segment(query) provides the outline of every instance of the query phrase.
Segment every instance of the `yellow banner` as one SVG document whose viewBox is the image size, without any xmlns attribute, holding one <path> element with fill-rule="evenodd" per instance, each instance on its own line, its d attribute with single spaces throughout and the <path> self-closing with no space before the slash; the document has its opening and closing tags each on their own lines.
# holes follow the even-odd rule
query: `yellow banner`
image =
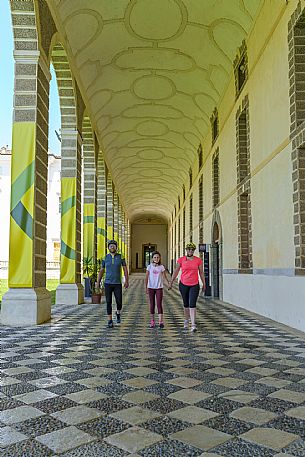
<svg viewBox="0 0 305 457">
<path fill-rule="evenodd" d="M 11 172 L 11 205 L 10 220 L 9 259 L 9 287 L 14 288 L 33 287 L 33 242 L 34 220 L 34 195 L 36 130 L 36 124 L 32 122 L 21 122 L 13 125 L 12 151 Z"/>
<path fill-rule="evenodd" d="M 114 231 L 112 226 L 107 226 L 107 240 L 113 240 L 114 238 Z"/>
<path fill-rule="evenodd" d="M 106 221 L 104 217 L 98 217 L 97 220 L 97 257 L 98 259 L 102 259 L 106 254 L 106 241 L 107 237 L 106 228 Z"/>
<path fill-rule="evenodd" d="M 61 183 L 61 243 L 60 282 L 63 283 L 71 284 L 76 282 L 76 178 L 62 178 Z"/>
<path fill-rule="evenodd" d="M 95 204 L 84 204 L 83 225 L 83 256 L 88 259 L 92 258 L 92 262 L 94 262 L 94 232 Z"/>
</svg>

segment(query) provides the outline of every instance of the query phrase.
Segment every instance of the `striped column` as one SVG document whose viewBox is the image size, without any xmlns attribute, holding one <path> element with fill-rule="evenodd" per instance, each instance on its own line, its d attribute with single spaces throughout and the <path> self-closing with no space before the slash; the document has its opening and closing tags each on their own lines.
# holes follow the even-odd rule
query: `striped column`
<svg viewBox="0 0 305 457">
<path fill-rule="evenodd" d="M 110 175 L 108 171 L 107 182 L 107 240 L 111 240 L 114 239 L 114 213 L 113 202 L 114 198 L 113 193 L 113 184 Z"/>
<path fill-rule="evenodd" d="M 46 222 L 48 158 L 47 154 L 48 132 L 49 84 L 50 76 L 48 65 L 42 58 L 38 51 L 15 51 L 15 81 L 11 176 L 11 196 L 9 258 L 9 290 L 2 299 L 1 320 L 4 325 L 32 325 L 41 323 L 50 319 L 51 313 L 51 298 L 49 293 L 46 289 Z M 16 23 L 27 20 L 31 21 L 35 16 L 33 11 L 25 12 L 16 17 Z M 33 44 L 37 45 L 33 38 Z"/>
<path fill-rule="evenodd" d="M 113 225 L 114 231 L 114 240 L 117 241 L 117 242 L 119 246 L 119 204 L 118 195 L 116 191 L 114 189 L 114 200 L 113 204 L 114 216 L 114 221 Z"/>
<path fill-rule="evenodd" d="M 123 253 L 122 230 L 122 218 L 123 216 L 122 207 L 119 200 L 118 209 L 118 230 L 119 248 L 121 253 Z"/>
<path fill-rule="evenodd" d="M 61 130 L 61 151 L 62 157 L 61 166 L 61 244 L 60 267 L 60 284 L 57 288 L 56 293 L 56 304 L 79 304 L 84 302 L 83 288 L 81 281 L 81 149 L 82 141 L 79 132 L 75 129 L 65 128 Z"/>
<path fill-rule="evenodd" d="M 97 257 L 96 246 L 97 242 L 96 225 L 97 189 L 96 174 L 97 176 L 96 167 L 96 159 L 95 161 L 96 149 L 95 138 L 92 131 L 90 119 L 86 117 L 83 124 L 83 138 L 84 184 L 84 195 L 83 218 L 83 258 L 86 259 L 86 263 L 90 263 L 90 258 L 93 265 Z"/>
<path fill-rule="evenodd" d="M 126 221 L 126 236 L 127 240 L 126 253 L 126 262 L 129 267 L 129 271 L 130 269 L 130 264 L 131 260 L 130 255 L 130 246 L 131 232 L 130 223 L 128 219 Z"/>
<path fill-rule="evenodd" d="M 107 203 L 106 184 L 106 180 L 105 165 L 102 153 L 100 150 L 98 158 L 98 168 L 97 191 L 97 258 L 102 259 L 106 255 L 107 235 Z"/>
</svg>

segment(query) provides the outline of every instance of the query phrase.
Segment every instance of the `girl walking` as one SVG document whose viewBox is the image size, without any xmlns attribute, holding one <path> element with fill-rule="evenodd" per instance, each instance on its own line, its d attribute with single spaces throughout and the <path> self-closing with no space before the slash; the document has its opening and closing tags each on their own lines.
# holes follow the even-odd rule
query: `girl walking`
<svg viewBox="0 0 305 457">
<path fill-rule="evenodd" d="M 165 278 L 169 286 L 169 281 L 166 275 L 165 267 L 161 263 L 161 254 L 157 251 L 152 252 L 152 263 L 147 266 L 145 282 L 146 293 L 149 297 L 150 307 L 150 314 L 151 316 L 150 327 L 153 328 L 155 327 L 155 304 L 157 304 L 159 327 L 160 329 L 164 328 L 163 315 L 163 308 L 162 304 L 163 296 L 163 278 Z"/>
<path fill-rule="evenodd" d="M 171 280 L 169 288 L 171 287 L 181 268 L 181 276 L 179 284 L 179 288 L 184 304 L 184 328 L 187 329 L 189 325 L 189 320 L 191 320 L 191 331 L 196 333 L 196 304 L 200 290 L 198 274 L 200 276 L 202 283 L 202 291 L 205 292 L 205 279 L 203 269 L 203 261 L 198 257 L 194 256 L 194 251 L 196 250 L 196 246 L 192 241 L 186 245 L 186 256 L 179 258 Z"/>
</svg>

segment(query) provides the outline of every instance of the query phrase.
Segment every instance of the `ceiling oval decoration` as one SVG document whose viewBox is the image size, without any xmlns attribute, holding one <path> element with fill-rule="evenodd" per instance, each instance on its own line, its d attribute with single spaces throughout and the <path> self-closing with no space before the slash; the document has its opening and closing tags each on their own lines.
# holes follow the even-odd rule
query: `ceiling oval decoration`
<svg viewBox="0 0 305 457">
<path fill-rule="evenodd" d="M 171 106 L 155 104 L 144 104 L 142 105 L 136 105 L 132 107 L 127 108 L 122 112 L 122 116 L 128 118 L 138 118 L 142 119 L 146 117 L 152 118 L 156 118 L 161 119 L 159 118 L 170 119 L 178 119 L 183 117 L 183 114 L 178 110 Z"/>
<path fill-rule="evenodd" d="M 145 70 L 176 71 L 191 71 L 196 65 L 193 59 L 188 55 L 179 50 L 173 49 L 168 49 L 152 48 L 148 49 L 142 48 L 136 48 L 134 49 L 130 49 L 119 54 L 115 58 L 113 62 L 119 69 Z"/>
<path fill-rule="evenodd" d="M 182 1 L 180 0 L 132 0 L 125 16 L 125 24 L 131 33 L 142 39 L 152 41 L 164 41 L 172 39 L 183 32 L 187 22 L 187 11 Z M 170 16 L 170 22 L 168 19 Z"/>
<path fill-rule="evenodd" d="M 171 97 L 175 94 L 175 87 L 173 82 L 168 78 L 163 76 L 153 75 L 149 75 L 147 76 L 143 76 L 137 79 L 134 83 L 132 89 L 135 95 L 140 98 L 146 100 L 162 100 L 167 99 Z"/>
<path fill-rule="evenodd" d="M 154 136 L 152 137 L 165 135 L 168 131 L 168 127 L 164 123 L 157 121 L 154 120 L 150 121 L 147 120 L 139 124 L 138 125 L 136 129 L 137 133 L 142 136 Z"/>
<path fill-rule="evenodd" d="M 151 178 L 158 176 L 159 179 L 163 174 L 162 170 L 153 168 L 147 168 L 137 172 L 143 177 L 146 178 L 152 177 Z"/>
<path fill-rule="evenodd" d="M 229 59 L 229 61 L 234 60 L 236 53 L 236 43 L 240 43 L 245 35 L 245 32 L 242 26 L 238 23 L 234 21 L 230 21 L 227 19 L 221 19 L 213 22 L 210 27 L 210 31 L 214 41 L 217 45 Z"/>
<path fill-rule="evenodd" d="M 161 160 L 164 158 L 164 154 L 162 151 L 155 149 L 148 148 L 141 151 L 138 151 L 137 156 L 140 160 L 147 160 L 151 161 L 152 159 L 155 160 Z"/>
<path fill-rule="evenodd" d="M 99 90 L 98 92 L 91 96 L 91 104 L 93 111 L 97 112 L 107 104 L 111 99 L 114 93 L 110 90 Z"/>
<path fill-rule="evenodd" d="M 103 28 L 103 21 L 101 15 L 95 11 L 87 9 L 83 9 L 72 14 L 66 19 L 65 24 L 66 32 L 70 42 L 71 48 L 74 54 L 78 54 L 80 52 L 96 39 L 101 32 Z"/>
</svg>

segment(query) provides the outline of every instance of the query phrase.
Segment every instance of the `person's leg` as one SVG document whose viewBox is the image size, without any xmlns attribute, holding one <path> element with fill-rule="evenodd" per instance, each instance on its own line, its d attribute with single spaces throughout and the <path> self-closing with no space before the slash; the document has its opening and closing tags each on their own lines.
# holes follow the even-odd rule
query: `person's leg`
<svg viewBox="0 0 305 457">
<path fill-rule="evenodd" d="M 113 286 L 114 296 L 115 294 L 116 306 L 117 310 L 116 313 L 117 323 L 120 323 L 121 321 L 122 300 L 122 285 L 120 284 L 116 284 Z"/>
<path fill-rule="evenodd" d="M 107 307 L 108 321 L 108 326 L 111 326 L 112 320 L 112 288 L 111 284 L 104 284 L 106 303 Z"/>
<path fill-rule="evenodd" d="M 148 292 L 150 305 L 150 315 L 151 317 L 150 326 L 152 329 L 155 325 L 154 315 L 155 311 L 155 294 L 156 290 L 154 289 L 148 288 Z"/>
<path fill-rule="evenodd" d="M 196 331 L 196 304 L 198 297 L 200 289 L 199 284 L 196 285 L 191 287 L 190 290 L 190 308 L 191 328 L 192 331 Z"/>
<path fill-rule="evenodd" d="M 189 318 L 190 320 L 189 303 L 189 295 L 190 287 L 185 285 L 180 282 L 179 285 L 179 289 L 183 300 L 184 308 L 184 328 L 188 328 Z"/>
<path fill-rule="evenodd" d="M 160 328 L 162 328 L 164 327 L 163 318 L 163 308 L 162 304 L 163 296 L 163 289 L 161 288 L 156 290 L 156 297 L 158 313 L 159 324 Z"/>
</svg>

